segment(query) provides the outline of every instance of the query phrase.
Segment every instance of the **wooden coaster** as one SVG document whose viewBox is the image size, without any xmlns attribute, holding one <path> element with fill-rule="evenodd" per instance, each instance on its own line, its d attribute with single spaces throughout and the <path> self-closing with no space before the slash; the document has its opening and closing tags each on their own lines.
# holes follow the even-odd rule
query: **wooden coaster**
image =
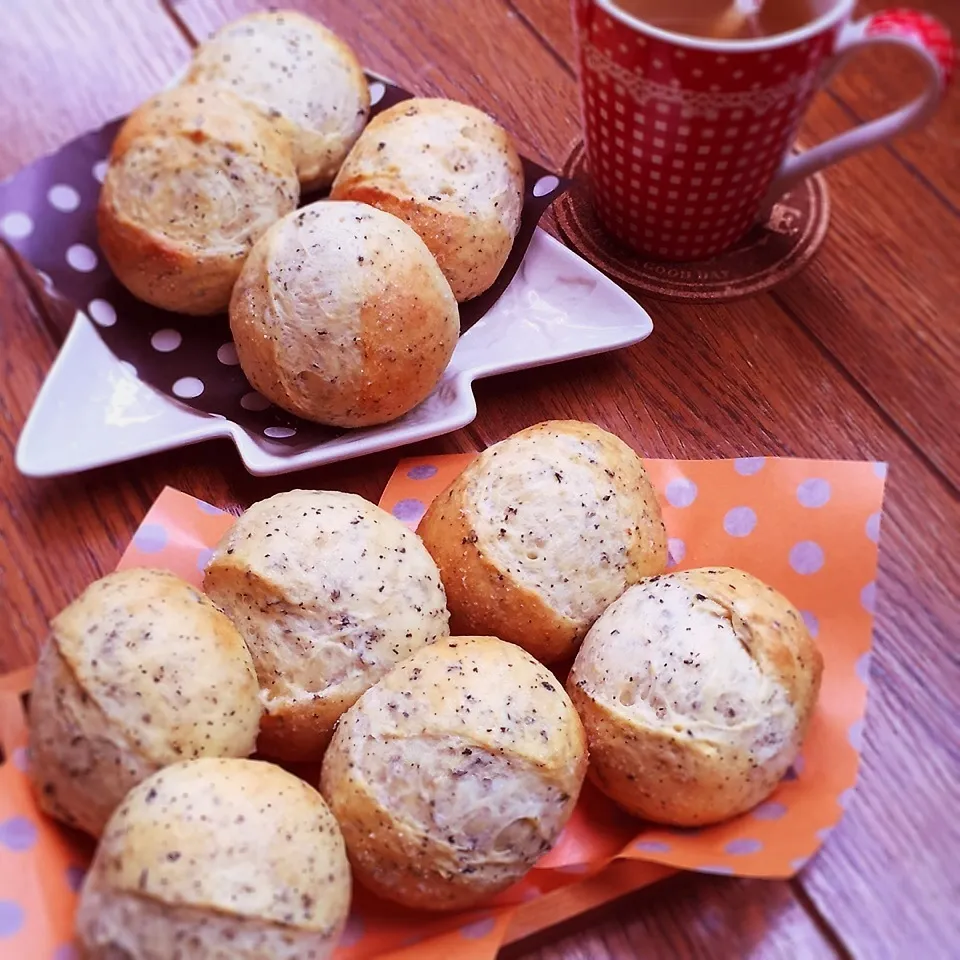
<svg viewBox="0 0 960 960">
<path fill-rule="evenodd" d="M 783 197 L 774 207 L 766 223 L 755 227 L 731 249 L 709 260 L 679 263 L 654 260 L 631 251 L 609 235 L 598 220 L 594 209 L 584 147 L 582 142 L 576 143 L 563 171 L 573 182 L 568 191 L 555 202 L 554 209 L 558 223 L 568 241 L 587 259 L 604 272 L 628 287 L 662 299 L 691 302 L 717 302 L 731 300 L 763 291 L 793 276 L 811 260 L 825 237 L 829 220 L 830 204 L 826 181 L 820 173 L 808 178 Z"/>
</svg>

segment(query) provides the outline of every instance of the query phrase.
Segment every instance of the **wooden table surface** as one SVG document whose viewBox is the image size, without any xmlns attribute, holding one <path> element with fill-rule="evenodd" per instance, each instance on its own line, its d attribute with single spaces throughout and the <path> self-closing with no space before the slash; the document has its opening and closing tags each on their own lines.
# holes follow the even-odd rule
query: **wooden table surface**
<svg viewBox="0 0 960 960">
<path fill-rule="evenodd" d="M 889 460 L 872 677 L 861 778 L 852 806 L 821 852 L 792 882 L 773 882 L 684 875 L 506 949 L 506 956 L 558 960 L 646 957 L 949 957 L 960 952 L 960 829 L 957 816 L 960 585 L 960 389 L 960 97 L 954 89 L 930 128 L 831 169 L 832 221 L 828 238 L 812 266 L 772 292 L 735 303 L 703 307 L 646 301 L 657 328 L 651 340 L 615 354 L 479 383 L 479 417 L 469 428 L 405 453 L 478 449 L 538 420 L 566 416 L 596 421 L 650 456 L 711 457 L 760 454 Z M 0 673 L 32 662 L 50 617 L 93 579 L 111 570 L 149 504 L 166 483 L 233 510 L 292 485 L 347 489 L 376 500 L 397 456 L 392 452 L 287 478 L 252 479 L 226 440 L 62 479 L 37 481 L 18 476 L 12 461 L 18 435 L 57 348 L 42 317 L 47 307 L 0 252 L 0 612 Z M 559 168 L 579 130 L 572 34 L 565 0 L 393 0 L 389 3 L 303 0 L 294 4 L 319 17 L 355 47 L 365 64 L 417 92 L 465 100 L 491 112 L 515 135 L 524 153 Z M 260 5 L 253 0 L 4 0 L 0 9 L 0 178 L 86 130 L 128 110 L 162 85 L 187 58 L 192 44 L 227 19 Z M 863 54 L 817 98 L 801 136 L 814 143 L 890 107 L 919 85 L 920 73 L 908 57 L 893 49 Z M 960 5 L 954 0 L 920 0 L 915 4 L 937 14 L 960 34 Z M 861 12 L 881 8 L 880 0 L 863 0 Z"/>
</svg>

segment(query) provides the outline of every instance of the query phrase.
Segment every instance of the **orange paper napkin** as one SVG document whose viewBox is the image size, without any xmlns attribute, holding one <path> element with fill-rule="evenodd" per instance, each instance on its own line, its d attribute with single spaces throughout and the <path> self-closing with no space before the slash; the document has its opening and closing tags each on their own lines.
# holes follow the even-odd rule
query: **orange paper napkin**
<svg viewBox="0 0 960 960">
<path fill-rule="evenodd" d="M 501 946 L 683 869 L 756 877 L 791 877 L 818 849 L 841 816 L 856 781 L 866 702 L 881 507 L 885 464 L 761 458 L 722 461 L 645 461 L 665 510 L 671 569 L 723 564 L 744 568 L 773 585 L 796 604 L 823 651 L 825 664 L 821 697 L 802 752 L 774 794 L 751 812 L 721 825 L 694 830 L 661 828 L 633 821 L 588 785 L 558 844 L 526 878 L 482 909 L 440 916 L 411 912 L 357 890 L 349 923 L 336 960 L 371 958 L 490 960 Z M 34 805 L 26 775 L 28 764 L 22 694 L 30 683 L 30 670 L 0 680 L 0 955 L 35 960 L 76 960 L 72 926 L 77 891 L 92 850 L 91 842 L 46 820 Z M 198 586 L 212 549 L 233 518 L 214 507 L 168 487 L 155 501 L 118 565 L 168 568 Z M 472 454 L 402 460 L 384 491 L 380 504 L 413 529 L 431 500 L 466 466 Z"/>
</svg>

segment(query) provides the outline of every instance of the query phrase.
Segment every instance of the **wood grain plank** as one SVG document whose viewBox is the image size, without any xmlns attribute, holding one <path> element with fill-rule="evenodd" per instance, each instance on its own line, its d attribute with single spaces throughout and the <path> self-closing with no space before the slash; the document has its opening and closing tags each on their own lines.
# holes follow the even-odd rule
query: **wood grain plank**
<svg viewBox="0 0 960 960">
<path fill-rule="evenodd" d="M 888 45 L 860 53 L 830 84 L 830 89 L 850 111 L 852 117 L 861 120 L 873 118 L 891 110 L 917 95 L 923 88 L 923 69 L 909 52 Z M 908 164 L 950 204 L 955 211 L 960 210 L 960 166 L 957 162 L 957 152 L 960 145 L 960 86 L 954 83 L 933 120 L 923 129 L 898 138 L 892 144 L 891 151 Z M 956 42 L 960 42 L 960 5 L 953 0 L 912 0 L 903 5 L 936 16 L 948 26 Z M 860 0 L 855 12 L 859 16 L 901 6 L 892 0 Z"/>
<path fill-rule="evenodd" d="M 960 275 L 955 267 L 955 251 L 960 243 L 960 219 L 936 191 L 912 174 L 892 150 L 875 149 L 829 169 L 833 218 L 826 242 L 811 266 L 776 291 L 775 298 L 824 345 L 955 486 L 960 484 L 960 444 L 954 443 L 955 425 L 960 418 L 960 326 L 952 321 L 960 294 Z M 573 27 L 562 0 L 511 0 L 522 18 L 573 73 L 575 66 Z M 822 93 L 814 102 L 801 130 L 801 142 L 816 144 L 851 127 L 850 114 L 836 97 Z M 948 167 L 957 172 L 955 145 L 960 134 L 960 114 L 948 133 L 931 133 L 933 139 L 946 137 L 954 146 Z M 898 87 L 900 75 L 892 72 L 885 80 L 887 90 Z M 576 97 L 572 91 L 559 100 L 576 111 Z M 895 98 L 868 113 L 889 109 Z M 939 122 L 951 122 L 950 108 Z"/>
<path fill-rule="evenodd" d="M 0 80 L 4 88 L 0 150 L 0 178 L 6 177 L 22 165 L 49 152 L 70 139 L 126 112 L 161 85 L 189 56 L 189 46 L 155 0 L 86 0 L 82 3 L 70 3 L 63 0 L 4 0 L 0 17 Z"/>
<path fill-rule="evenodd" d="M 670 960 L 706 956 L 729 958 L 762 957 L 766 960 L 818 960 L 842 956 L 824 933 L 811 927 L 810 920 L 787 883 L 756 880 L 738 880 L 700 875 L 684 875 L 661 883 L 504 949 L 501 953 L 502 960 L 625 960 L 636 956 L 649 960 Z M 704 946 L 713 942 L 714 952 L 704 953 Z"/>
</svg>

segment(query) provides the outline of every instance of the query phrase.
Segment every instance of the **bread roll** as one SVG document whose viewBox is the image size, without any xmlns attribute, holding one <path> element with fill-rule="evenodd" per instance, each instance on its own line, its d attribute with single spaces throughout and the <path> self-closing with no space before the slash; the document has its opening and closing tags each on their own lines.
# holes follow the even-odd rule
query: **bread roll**
<svg viewBox="0 0 960 960">
<path fill-rule="evenodd" d="M 205 756 L 245 757 L 254 751 L 261 710 L 256 676 L 249 652 L 229 619 L 198 591 L 169 572 L 135 569 L 114 573 L 92 584 L 51 622 L 51 636 L 41 652 L 29 704 L 31 772 L 42 808 L 49 814 L 96 837 L 127 791 L 162 767 L 184 759 Z"/>
<path fill-rule="evenodd" d="M 658 501 L 639 457 L 619 439 L 596 426 L 575 421 L 549 421 L 524 430 L 487 449 L 430 505 L 417 530 L 439 567 L 445 585 L 453 633 L 495 635 L 523 647 L 547 664 L 572 655 L 591 624 L 628 586 L 643 577 L 664 571 L 666 563 L 666 537 Z"/>
<path fill-rule="evenodd" d="M 497 892 L 521 878 L 554 843 L 575 806 L 588 764 L 583 730 L 572 705 L 556 678 L 523 650 L 492 637 L 459 637 L 419 650 L 366 692 L 340 721 L 322 767 L 321 790 L 341 826 L 356 877 L 377 894 L 417 909 L 464 909 Z"/>
<path fill-rule="evenodd" d="M 205 572 L 204 587 L 209 596 L 237 624 L 253 655 L 266 709 L 259 742 L 260 752 L 287 760 L 319 760 L 340 714 L 398 661 L 449 633 L 444 591 L 435 565 L 419 539 L 394 517 L 358 496 L 344 493 L 300 490 L 282 493 L 251 506 L 221 540 Z"/>
<path fill-rule="evenodd" d="M 181 957 L 193 960 L 322 960 L 332 955 L 345 924 L 350 900 L 350 875 L 341 834 L 322 797 L 302 780 L 268 763 L 249 760 L 200 759 L 168 767 L 134 789 L 110 820 L 82 888 L 77 918 L 78 940 L 86 960 L 168 960 Z"/>
<path fill-rule="evenodd" d="M 772 792 L 797 754 L 818 695 L 823 661 L 797 610 L 781 595 L 748 573 L 732 568 L 696 569 L 652 578 L 633 586 L 600 617 L 586 637 L 568 679 L 568 689 L 587 730 L 591 756 L 591 775 L 599 787 L 628 812 L 651 821 L 686 826 L 714 823 L 745 812 Z"/>
<path fill-rule="evenodd" d="M 137 297 L 156 306 L 181 313 L 203 315 L 225 310 L 244 260 L 256 239 L 276 220 L 296 207 L 300 193 L 290 145 L 263 116 L 226 90 L 191 85 L 163 93 L 136 109 L 123 125 L 113 145 L 99 201 L 98 224 L 100 245 L 116 277 Z"/>
<path fill-rule="evenodd" d="M 445 278 L 419 237 L 399 219 L 363 204 L 320 202 L 305 207 L 280 221 L 259 241 L 244 267 L 230 306 L 230 322 L 242 370 L 255 388 L 278 406 L 307 419 L 334 426 L 357 427 L 388 422 L 408 412 L 430 394 L 450 360 L 459 334 L 459 310 Z"/>
<path fill-rule="evenodd" d="M 364 201 L 406 220 L 422 238 L 439 263 L 458 301 L 474 298 L 493 285 L 508 256 L 520 225 L 524 186 L 522 165 L 509 135 L 488 115 L 470 106 L 445 99 L 416 98 L 402 102 L 376 116 L 362 134 L 339 171 L 331 192 L 332 199 Z"/>
<path fill-rule="evenodd" d="M 227 88 L 262 111 L 291 142 L 300 180 L 305 190 L 329 186 L 348 151 L 362 131 L 369 115 L 370 101 L 367 81 L 352 49 L 317 21 L 292 10 L 254 13 L 230 23 L 197 48 L 185 82 L 211 84 Z"/>
</svg>

